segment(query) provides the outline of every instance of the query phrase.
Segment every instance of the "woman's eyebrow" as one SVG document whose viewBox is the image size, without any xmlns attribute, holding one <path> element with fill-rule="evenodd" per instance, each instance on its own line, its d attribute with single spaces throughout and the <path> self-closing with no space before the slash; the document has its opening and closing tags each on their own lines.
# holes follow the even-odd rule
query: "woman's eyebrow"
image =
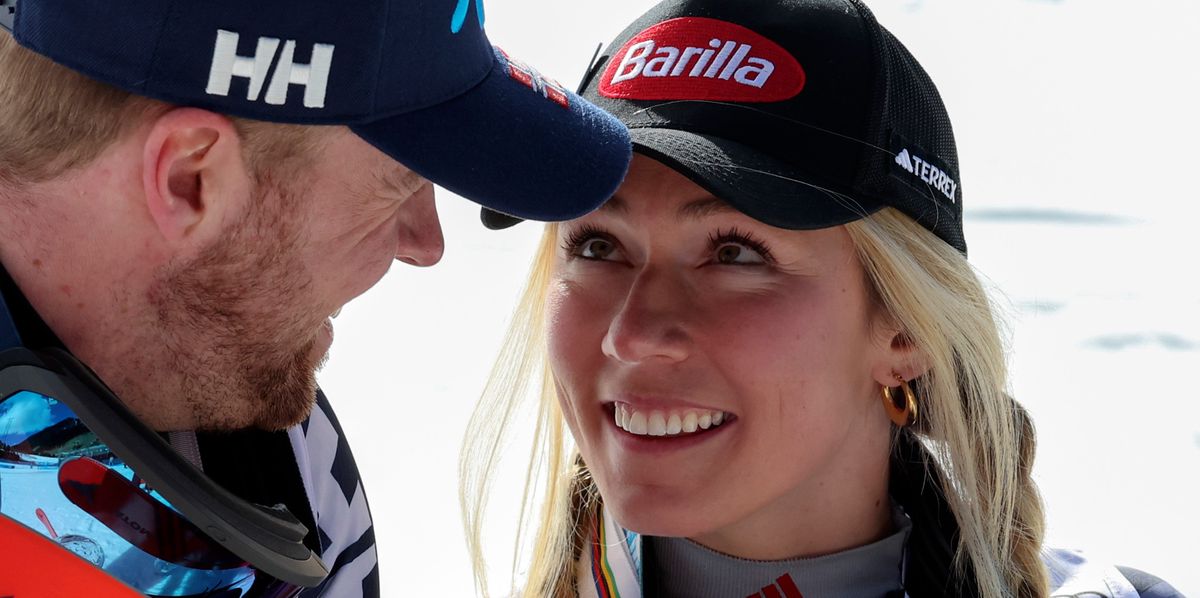
<svg viewBox="0 0 1200 598">
<path fill-rule="evenodd" d="M 681 205 L 678 210 L 678 214 L 681 218 L 698 219 L 718 213 L 738 212 L 737 210 L 725 202 L 712 196 L 698 199 Z M 627 214 L 629 210 L 628 204 L 620 195 L 615 195 L 599 207 L 597 211 Z"/>
<path fill-rule="evenodd" d="M 707 197 L 692 201 L 681 206 L 678 211 L 679 216 L 691 219 L 699 219 L 712 215 L 722 213 L 737 212 L 737 210 L 724 201 L 715 197 Z"/>
</svg>

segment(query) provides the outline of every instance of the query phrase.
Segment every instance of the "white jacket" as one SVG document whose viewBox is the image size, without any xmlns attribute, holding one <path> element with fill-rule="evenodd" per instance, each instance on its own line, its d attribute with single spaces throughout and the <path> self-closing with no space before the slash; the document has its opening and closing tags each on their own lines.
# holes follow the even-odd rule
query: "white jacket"
<svg viewBox="0 0 1200 598">
<path fill-rule="evenodd" d="M 604 511 L 600 527 L 592 535 L 592 541 L 586 545 L 576 567 L 577 582 L 580 598 L 642 598 L 641 539 L 639 534 L 623 529 Z M 1051 598 L 1143 598 L 1128 579 L 1114 566 L 1091 562 L 1079 552 L 1048 548 L 1043 555 L 1050 574 Z M 1152 598 L 1183 597 L 1163 582 L 1155 588 L 1162 590 L 1155 593 Z"/>
</svg>

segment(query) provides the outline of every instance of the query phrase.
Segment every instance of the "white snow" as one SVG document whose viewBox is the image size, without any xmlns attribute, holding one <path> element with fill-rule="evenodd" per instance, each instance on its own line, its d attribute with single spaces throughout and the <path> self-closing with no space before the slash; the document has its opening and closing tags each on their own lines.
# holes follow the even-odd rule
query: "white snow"
<svg viewBox="0 0 1200 598">
<path fill-rule="evenodd" d="M 1011 313 L 1013 391 L 1032 410 L 1041 435 L 1036 475 L 1047 504 L 1050 544 L 1077 548 L 1161 575 L 1186 594 L 1200 595 L 1200 423 L 1200 289 L 1195 281 L 1200 248 L 1194 232 L 1200 211 L 1195 178 L 1200 122 L 1195 113 L 1200 87 L 1200 4 L 1190 0 L 916 0 L 869 1 L 880 20 L 910 48 L 938 83 L 956 126 L 971 260 L 991 281 Z M 487 375 L 539 232 L 534 224 L 494 233 L 480 227 L 475 206 L 443 191 L 438 199 L 448 242 L 444 261 L 429 271 L 398 265 L 377 287 L 350 305 L 335 323 L 337 340 L 321 381 L 334 404 L 358 458 L 375 516 L 384 596 L 470 596 L 472 585 L 458 514 L 456 471 L 458 448 L 468 415 Z M 509 52 L 573 88 L 597 42 L 606 42 L 652 3 L 643 1 L 569 2 L 494 0 L 488 4 L 488 35 Z M 493 590 L 505 588 L 525 447 L 515 442 L 507 475 L 496 485 L 490 556 Z"/>
</svg>

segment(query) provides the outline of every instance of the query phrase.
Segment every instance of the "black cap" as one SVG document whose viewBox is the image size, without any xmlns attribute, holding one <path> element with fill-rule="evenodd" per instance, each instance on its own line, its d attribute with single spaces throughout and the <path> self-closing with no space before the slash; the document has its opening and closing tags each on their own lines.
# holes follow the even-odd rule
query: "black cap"
<svg viewBox="0 0 1200 598">
<path fill-rule="evenodd" d="M 958 163 L 950 120 L 933 82 L 903 45 L 857 0 L 780 0 L 745 2 L 729 0 L 670 0 L 660 3 L 624 30 L 586 77 L 581 95 L 617 116 L 630 130 L 635 150 L 665 163 L 744 213 L 767 224 L 790 229 L 823 228 L 857 220 L 888 205 L 900 209 L 965 254 Z"/>
</svg>

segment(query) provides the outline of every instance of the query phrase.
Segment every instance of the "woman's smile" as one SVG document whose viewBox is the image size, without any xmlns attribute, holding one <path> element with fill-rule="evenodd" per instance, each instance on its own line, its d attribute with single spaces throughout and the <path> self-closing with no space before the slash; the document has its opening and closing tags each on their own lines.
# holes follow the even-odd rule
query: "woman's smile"
<svg viewBox="0 0 1200 598">
<path fill-rule="evenodd" d="M 651 408 L 623 402 L 614 402 L 602 405 L 603 416 L 609 423 L 605 428 L 606 435 L 612 439 L 619 452 L 628 455 L 619 455 L 618 459 L 628 458 L 641 459 L 648 457 L 691 453 L 690 449 L 722 442 L 732 431 L 737 419 L 735 415 L 719 410 L 696 408 Z"/>
</svg>

